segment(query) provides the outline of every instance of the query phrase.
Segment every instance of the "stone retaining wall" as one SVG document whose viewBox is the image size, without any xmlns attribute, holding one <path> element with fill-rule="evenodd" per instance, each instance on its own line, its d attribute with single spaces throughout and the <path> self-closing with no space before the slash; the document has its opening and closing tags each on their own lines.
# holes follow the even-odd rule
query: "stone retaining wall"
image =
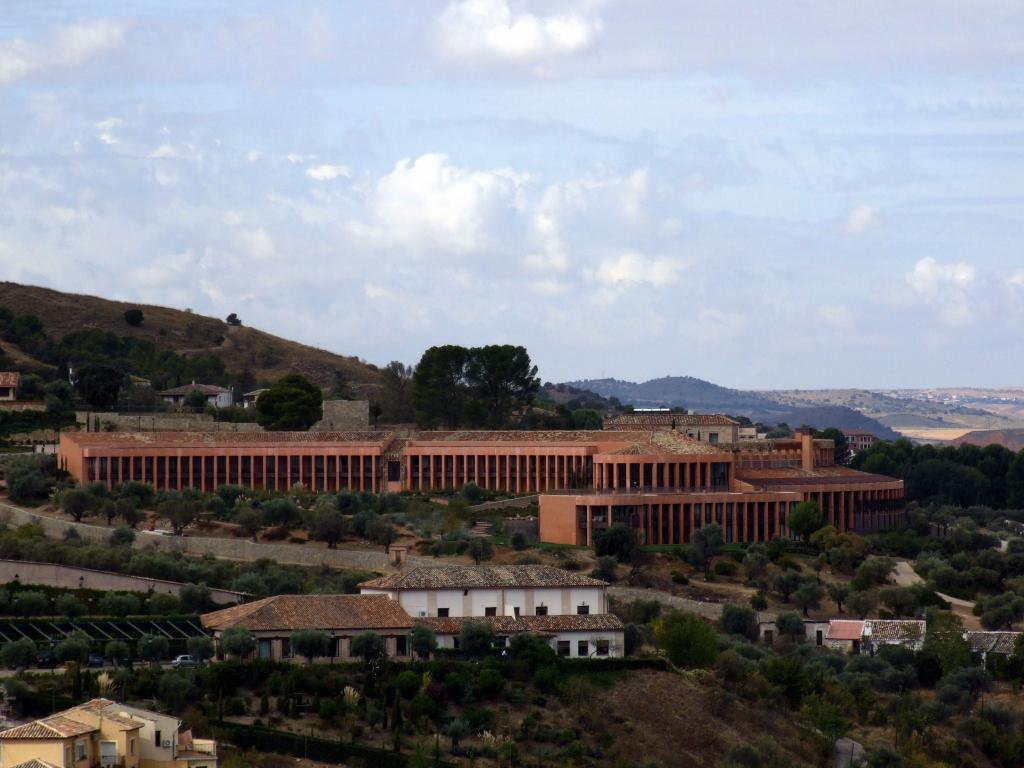
<svg viewBox="0 0 1024 768">
<path fill-rule="evenodd" d="M 84 427 L 92 428 L 98 417 L 101 430 L 106 430 L 136 432 L 167 431 L 216 431 L 245 432 L 262 431 L 262 427 L 255 423 L 245 422 L 217 422 L 210 414 L 202 413 L 159 412 L 147 413 L 114 413 L 77 411 L 76 416 L 77 422 Z"/>
<path fill-rule="evenodd" d="M 72 589 L 87 589 L 109 591 L 156 592 L 178 595 L 184 584 L 177 582 L 62 565 L 27 561 L 0 560 L 0 583 L 14 582 Z M 227 590 L 211 588 L 211 597 L 217 604 L 228 605 L 243 601 L 244 594 Z"/>
<path fill-rule="evenodd" d="M 216 558 L 244 561 L 253 561 L 266 558 L 285 564 L 308 566 L 326 565 L 330 567 L 379 571 L 392 571 L 397 570 L 382 550 L 374 551 L 343 549 L 329 549 L 319 546 L 254 542 L 250 540 L 188 536 L 169 536 L 138 530 L 133 547 L 140 548 L 150 546 L 197 556 L 210 555 Z M 0 519 L 12 525 L 34 524 L 41 526 L 48 536 L 60 538 L 68 528 L 73 528 L 85 540 L 103 542 L 108 541 L 112 528 L 84 524 L 45 515 L 7 503 L 0 503 Z M 405 566 L 438 565 L 437 561 L 431 558 L 409 556 Z"/>
</svg>

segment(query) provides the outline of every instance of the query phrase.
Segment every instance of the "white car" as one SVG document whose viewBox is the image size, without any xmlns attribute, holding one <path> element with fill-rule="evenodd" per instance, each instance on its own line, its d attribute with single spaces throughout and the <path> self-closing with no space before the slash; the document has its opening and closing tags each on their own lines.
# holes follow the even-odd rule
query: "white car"
<svg viewBox="0 0 1024 768">
<path fill-rule="evenodd" d="M 200 666 L 200 662 L 191 655 L 186 654 L 177 656 L 171 663 L 171 666 L 176 669 L 181 668 L 192 668 Z"/>
</svg>

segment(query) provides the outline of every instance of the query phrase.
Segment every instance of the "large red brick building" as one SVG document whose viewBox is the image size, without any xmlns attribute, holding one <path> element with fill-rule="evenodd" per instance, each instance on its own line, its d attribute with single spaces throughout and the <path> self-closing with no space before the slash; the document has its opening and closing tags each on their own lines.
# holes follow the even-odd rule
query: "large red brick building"
<svg viewBox="0 0 1024 768">
<path fill-rule="evenodd" d="M 478 431 L 422 432 L 402 439 L 387 431 L 336 432 L 166 433 L 62 433 L 58 456 L 59 464 L 82 483 L 99 482 L 112 486 L 129 479 L 152 484 L 158 489 L 194 489 L 206 492 L 225 484 L 284 491 L 299 483 L 315 491 L 443 491 L 474 483 L 483 488 L 510 493 L 539 494 L 541 540 L 558 543 L 591 544 L 597 531 L 619 521 L 631 527 L 645 544 L 686 544 L 696 529 L 713 521 L 722 525 L 727 542 L 758 541 L 788 535 L 787 516 L 801 500 L 818 500 L 829 522 L 841 530 L 872 530 L 896 525 L 903 518 L 903 481 L 855 471 L 835 464 L 832 443 L 803 434 L 794 439 L 711 444 L 696 440 L 675 429 L 602 430 L 594 431 Z"/>
</svg>

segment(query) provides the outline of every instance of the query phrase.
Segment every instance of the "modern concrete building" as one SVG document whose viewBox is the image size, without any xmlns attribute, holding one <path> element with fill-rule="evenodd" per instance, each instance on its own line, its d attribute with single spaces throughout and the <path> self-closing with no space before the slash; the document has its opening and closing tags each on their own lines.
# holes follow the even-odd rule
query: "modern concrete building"
<svg viewBox="0 0 1024 768">
<path fill-rule="evenodd" d="M 14 401 L 17 400 L 21 380 L 21 376 L 19 372 L 0 372 L 0 402 Z"/>
<path fill-rule="evenodd" d="M 112 486 L 129 479 L 151 483 L 158 489 L 192 488 L 209 492 L 224 484 L 285 491 L 300 483 L 315 491 L 361 490 L 442 492 L 473 483 L 485 489 L 514 494 L 539 494 L 541 541 L 589 545 L 598 531 L 619 521 L 633 529 L 644 544 L 686 544 L 697 528 L 714 521 L 723 527 L 728 542 L 760 541 L 788 536 L 787 516 L 799 501 L 818 500 L 829 522 L 840 530 L 876 530 L 899 524 L 904 510 L 903 481 L 835 465 L 833 443 L 804 433 L 793 439 L 710 444 L 670 428 L 622 431 L 477 431 L 419 432 L 403 438 L 386 431 L 238 433 L 104 433 L 62 432 L 58 456 L 59 464 L 81 482 L 101 482 Z"/>
<path fill-rule="evenodd" d="M 0 768 L 16 768 L 36 763 L 55 768 L 216 768 L 218 762 L 216 741 L 193 738 L 189 731 L 180 732 L 181 721 L 174 717 L 99 698 L 42 719 L 0 731 Z"/>
</svg>

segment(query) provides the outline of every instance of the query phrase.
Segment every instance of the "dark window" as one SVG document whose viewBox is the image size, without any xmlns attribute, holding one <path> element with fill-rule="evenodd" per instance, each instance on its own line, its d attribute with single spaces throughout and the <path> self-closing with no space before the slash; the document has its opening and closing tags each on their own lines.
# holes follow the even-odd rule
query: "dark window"
<svg viewBox="0 0 1024 768">
<path fill-rule="evenodd" d="M 283 638 L 281 642 L 282 652 L 282 658 L 291 658 L 293 654 L 292 653 L 290 638 Z"/>
<path fill-rule="evenodd" d="M 569 657 L 571 653 L 571 641 L 557 641 L 557 652 L 559 656 Z"/>
<path fill-rule="evenodd" d="M 520 615 L 520 609 L 517 605 L 514 608 L 514 615 L 517 619 Z"/>
<path fill-rule="evenodd" d="M 160 748 L 161 746 L 161 733 L 160 729 L 155 731 L 154 741 L 155 747 Z"/>
<path fill-rule="evenodd" d="M 609 656 L 609 641 L 607 640 L 598 639 L 595 643 L 596 647 L 596 656 Z"/>
<path fill-rule="evenodd" d="M 407 642 L 408 639 L 407 636 L 401 635 L 396 638 L 396 655 L 401 656 L 408 655 Z"/>
<path fill-rule="evenodd" d="M 496 616 L 496 607 L 485 607 L 485 616 Z"/>
<path fill-rule="evenodd" d="M 589 606 L 585 604 L 580 604 L 582 605 L 577 606 L 577 615 L 589 615 Z"/>
<path fill-rule="evenodd" d="M 589 654 L 589 645 L 588 641 L 584 640 L 580 640 L 578 643 L 577 655 L 580 657 L 587 657 Z"/>
<path fill-rule="evenodd" d="M 548 616 L 548 609 L 545 605 L 536 606 L 535 615 L 540 616 Z"/>
<path fill-rule="evenodd" d="M 437 613 L 438 618 L 445 618 L 449 616 L 449 608 L 438 608 Z"/>
</svg>

